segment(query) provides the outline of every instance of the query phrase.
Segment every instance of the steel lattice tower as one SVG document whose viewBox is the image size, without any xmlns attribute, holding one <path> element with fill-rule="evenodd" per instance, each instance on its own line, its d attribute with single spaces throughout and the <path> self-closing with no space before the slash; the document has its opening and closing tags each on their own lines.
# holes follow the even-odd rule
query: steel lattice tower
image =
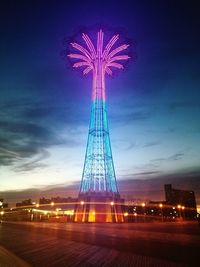
<svg viewBox="0 0 200 267">
<path fill-rule="evenodd" d="M 97 34 L 97 43 L 95 46 L 87 34 L 82 34 L 82 37 L 85 43 L 86 47 L 84 47 L 76 43 L 71 43 L 72 47 L 80 53 L 70 53 L 68 56 L 76 61 L 73 66 L 74 68 L 83 67 L 83 74 L 87 74 L 91 71 L 93 75 L 92 92 L 92 102 L 90 122 L 88 138 L 85 159 L 80 190 L 79 195 L 86 193 L 108 193 L 112 195 L 119 196 L 112 155 L 109 133 L 106 107 L 105 74 L 112 75 L 112 68 L 123 69 L 121 61 L 126 60 L 130 57 L 121 53 L 123 51 L 129 46 L 125 44 L 115 47 L 116 42 L 119 38 L 118 34 L 113 36 L 108 43 L 104 47 L 104 34 L 101 29 Z"/>
</svg>

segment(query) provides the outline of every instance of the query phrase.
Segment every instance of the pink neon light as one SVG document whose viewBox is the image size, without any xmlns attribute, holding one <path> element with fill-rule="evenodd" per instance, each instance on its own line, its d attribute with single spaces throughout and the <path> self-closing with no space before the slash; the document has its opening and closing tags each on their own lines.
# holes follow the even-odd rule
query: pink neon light
<svg viewBox="0 0 200 267">
<path fill-rule="evenodd" d="M 108 66 L 110 67 L 114 67 L 119 69 L 123 69 L 123 65 L 115 62 L 111 63 L 109 63 Z"/>
<path fill-rule="evenodd" d="M 122 45 L 119 47 L 113 50 L 108 56 L 109 58 L 122 51 L 128 48 L 130 46 L 128 45 L 124 45 L 126 44 Z"/>
<path fill-rule="evenodd" d="M 72 46 L 81 52 L 85 55 L 90 59 L 91 59 L 90 55 L 87 50 L 80 45 L 76 43 L 71 43 Z"/>
<path fill-rule="evenodd" d="M 112 75 L 112 71 L 108 66 L 106 69 L 106 72 L 108 75 Z"/>
<path fill-rule="evenodd" d="M 78 54 L 69 54 L 68 56 L 71 58 L 77 59 L 81 59 L 86 61 L 87 62 L 88 62 L 88 58 L 85 56 Z"/>
<path fill-rule="evenodd" d="M 118 34 L 113 36 L 104 48 L 104 34 L 101 29 L 97 34 L 97 41 L 96 48 L 88 35 L 83 33 L 82 37 L 87 47 L 86 48 L 76 43 L 71 43 L 72 47 L 79 51 L 81 54 L 73 53 L 67 55 L 73 59 L 80 60 L 82 61 L 75 62 L 73 66 L 74 68 L 83 67 L 87 67 L 83 71 L 84 75 L 89 73 L 91 70 L 93 73 L 93 81 L 92 100 L 101 99 L 105 100 L 105 74 L 112 75 L 112 68 L 123 69 L 123 64 L 120 62 L 131 58 L 127 55 L 116 55 L 119 53 L 127 49 L 129 45 L 128 44 L 124 44 L 112 50 L 112 48 L 119 38 Z"/>
<path fill-rule="evenodd" d="M 116 36 L 113 36 L 107 45 L 103 54 L 103 58 L 107 58 L 106 57 L 112 47 L 119 38 L 119 35 L 114 35 Z"/>
<path fill-rule="evenodd" d="M 84 75 L 90 72 L 91 69 L 92 71 L 92 67 L 90 66 L 86 68 L 83 72 Z"/>
<path fill-rule="evenodd" d="M 86 62 L 78 62 L 74 64 L 73 67 L 76 68 L 84 66 L 90 66 L 92 69 L 92 65 L 90 63 Z"/>
<path fill-rule="evenodd" d="M 93 44 L 88 35 L 87 35 L 83 33 L 82 35 L 82 39 L 83 38 L 91 53 L 91 58 L 93 58 L 94 60 L 96 53 L 96 52 Z"/>
<path fill-rule="evenodd" d="M 109 62 L 112 62 L 120 60 L 126 60 L 130 58 L 128 55 L 119 55 L 121 56 L 116 56 L 109 59 Z"/>
</svg>

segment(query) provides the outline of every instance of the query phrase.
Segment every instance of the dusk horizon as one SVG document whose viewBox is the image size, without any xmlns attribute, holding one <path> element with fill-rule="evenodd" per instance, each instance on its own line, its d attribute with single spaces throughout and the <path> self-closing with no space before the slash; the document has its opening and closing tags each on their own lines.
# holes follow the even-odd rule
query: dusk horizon
<svg viewBox="0 0 200 267">
<path fill-rule="evenodd" d="M 192 173 L 172 175 L 170 175 L 163 177 L 156 177 L 137 179 L 138 178 L 132 179 L 118 179 L 118 184 L 119 190 L 121 197 L 127 201 L 131 201 L 134 203 L 138 203 L 142 204 L 144 202 L 148 203 L 150 201 L 165 201 L 165 195 L 164 184 L 171 184 L 173 188 L 181 190 L 189 190 L 194 191 L 196 197 L 197 207 L 198 212 L 200 208 L 200 188 L 199 173 L 197 172 L 196 174 Z M 45 198 L 49 199 L 57 197 L 66 198 L 77 198 L 80 188 L 80 181 L 77 181 L 70 184 L 65 183 L 61 184 L 53 184 L 40 187 L 34 187 L 21 190 L 16 190 L 0 191 L 1 197 L 3 197 L 6 203 L 7 201 L 10 208 L 14 208 L 16 204 L 30 198 L 32 202 L 39 203 L 40 198 Z"/>
</svg>

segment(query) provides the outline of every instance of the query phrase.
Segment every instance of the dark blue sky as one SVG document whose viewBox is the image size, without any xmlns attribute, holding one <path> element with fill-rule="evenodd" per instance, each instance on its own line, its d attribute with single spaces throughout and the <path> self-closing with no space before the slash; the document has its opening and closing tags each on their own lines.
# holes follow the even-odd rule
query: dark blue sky
<svg viewBox="0 0 200 267">
<path fill-rule="evenodd" d="M 2 191 L 71 183 L 80 181 L 82 171 L 87 135 L 90 111 L 91 77 L 82 77 L 76 71 L 72 71 L 61 55 L 64 37 L 71 37 L 82 28 L 93 28 L 97 25 L 119 30 L 123 38 L 129 38 L 132 45 L 133 59 L 124 71 L 106 80 L 110 133 L 117 176 L 118 180 L 137 179 L 151 179 L 157 177 L 169 176 L 199 177 L 200 147 L 200 128 L 199 124 L 200 110 L 200 33 L 200 9 L 197 1 L 107 1 L 1 1 L 0 6 L 0 62 L 1 66 L 0 81 L 0 186 Z"/>
</svg>

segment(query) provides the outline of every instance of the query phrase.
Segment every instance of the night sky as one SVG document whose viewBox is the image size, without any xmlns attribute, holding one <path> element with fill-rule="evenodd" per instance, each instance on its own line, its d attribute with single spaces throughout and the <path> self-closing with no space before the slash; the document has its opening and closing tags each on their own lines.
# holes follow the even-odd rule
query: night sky
<svg viewBox="0 0 200 267">
<path fill-rule="evenodd" d="M 91 75 L 84 77 L 71 69 L 68 63 L 63 59 L 62 52 L 65 48 L 62 40 L 74 36 L 81 28 L 94 29 L 98 25 L 119 30 L 123 38 L 129 38 L 132 46 L 132 59 L 125 70 L 118 73 L 112 78 L 107 77 L 106 82 L 108 115 L 111 141 L 116 172 L 122 195 L 130 194 L 134 197 L 164 198 L 163 184 L 167 182 L 184 189 L 194 190 L 199 199 L 200 192 L 200 58 L 200 25 L 198 1 L 104 1 L 38 1 L 10 1 L 5 0 L 0 2 L 0 62 L 1 66 L 0 79 L 0 187 L 1 195 L 14 197 L 18 192 L 62 188 L 68 194 L 67 188 L 78 187 L 81 179 L 89 123 L 92 79 Z"/>
</svg>

